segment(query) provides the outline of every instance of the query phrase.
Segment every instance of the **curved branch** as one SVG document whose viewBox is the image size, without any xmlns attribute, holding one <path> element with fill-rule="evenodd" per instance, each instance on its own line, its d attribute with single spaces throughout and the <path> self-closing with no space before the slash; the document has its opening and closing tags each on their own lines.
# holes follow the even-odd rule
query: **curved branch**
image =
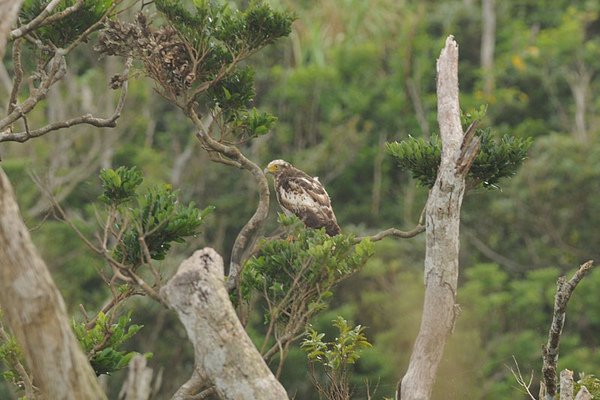
<svg viewBox="0 0 600 400">
<path fill-rule="evenodd" d="M 81 124 L 87 124 L 102 128 L 107 127 L 111 128 L 116 126 L 116 122 L 123 110 L 128 90 L 128 81 L 129 73 L 132 63 L 132 58 L 127 58 L 125 69 L 119 80 L 122 82 L 120 98 L 113 114 L 107 118 L 95 117 L 91 114 L 87 114 L 63 121 L 55 122 L 34 130 L 29 130 L 14 133 L 7 131 L 0 133 L 0 142 L 12 141 L 22 143 L 34 138 L 41 136 L 53 131 Z M 13 114 L 19 112 L 17 108 Z M 0 121 L 0 126 L 2 126 L 2 121 Z M 23 112 L 23 105 L 21 109 Z"/>
<path fill-rule="evenodd" d="M 256 164 L 245 157 L 237 147 L 222 143 L 214 139 L 209 135 L 205 125 L 193 109 L 188 109 L 188 114 L 199 130 L 196 135 L 201 142 L 209 149 L 221 154 L 231 160 L 242 168 L 250 172 L 257 185 L 259 198 L 259 202 L 253 215 L 240 231 L 234 243 L 231 254 L 229 273 L 227 283 L 227 289 L 231 292 L 237 288 L 245 251 L 251 244 L 267 218 L 268 214 L 270 199 L 270 193 L 267 179 L 262 169 Z"/>
</svg>

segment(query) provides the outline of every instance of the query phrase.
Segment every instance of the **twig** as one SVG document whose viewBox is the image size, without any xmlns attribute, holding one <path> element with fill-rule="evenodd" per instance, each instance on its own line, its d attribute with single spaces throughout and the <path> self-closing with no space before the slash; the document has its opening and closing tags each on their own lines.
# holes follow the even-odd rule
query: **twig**
<svg viewBox="0 0 600 400">
<path fill-rule="evenodd" d="M 546 388 L 545 400 L 551 400 L 555 398 L 557 391 L 557 365 L 560 340 L 565 320 L 567 304 L 573 292 L 578 284 L 591 269 L 593 266 L 593 261 L 591 260 L 581 265 L 568 282 L 564 275 L 559 277 L 557 281 L 557 288 L 555 297 L 553 317 L 551 325 L 549 330 L 547 343 L 542 347 L 543 357 L 542 377 Z"/>
<path fill-rule="evenodd" d="M 38 88 L 35 88 L 30 96 L 20 105 L 16 105 L 13 111 L 0 121 L 0 129 L 4 129 L 23 116 L 31 111 L 39 101 L 45 98 L 51 85 L 52 85 L 63 77 L 66 73 L 66 64 L 63 51 L 57 51 L 51 59 L 49 63 L 49 71 L 42 80 Z M 0 141 L 9 131 L 0 132 Z"/>
<path fill-rule="evenodd" d="M 519 386 L 523 387 L 525 391 L 528 395 L 531 400 L 536 400 L 535 396 L 531 393 L 530 388 L 532 384 L 534 375 L 532 370 L 529 382 L 526 382 L 521 372 L 517 361 L 514 355 L 512 356 L 516 368 L 516 372 L 510 366 L 509 368 Z"/>
<path fill-rule="evenodd" d="M 358 243 L 364 239 L 368 238 L 372 241 L 377 241 L 381 240 L 386 237 L 391 236 L 402 238 L 412 238 L 425 231 L 425 225 L 418 225 L 410 231 L 402 231 L 398 229 L 394 228 L 390 228 L 371 236 L 359 237 L 355 238 L 353 242 Z"/>
</svg>

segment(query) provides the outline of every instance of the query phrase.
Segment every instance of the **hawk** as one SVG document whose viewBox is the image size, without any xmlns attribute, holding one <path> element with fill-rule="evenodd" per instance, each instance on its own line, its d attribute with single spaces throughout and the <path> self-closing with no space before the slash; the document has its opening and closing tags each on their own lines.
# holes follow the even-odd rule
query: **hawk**
<svg viewBox="0 0 600 400">
<path fill-rule="evenodd" d="M 274 183 L 277 200 L 287 215 L 293 214 L 300 218 L 308 228 L 319 228 L 324 227 L 328 236 L 334 236 L 340 233 L 340 228 L 336 220 L 331 204 L 329 196 L 320 182 L 317 177 L 312 177 L 283 160 L 274 160 L 268 164 L 264 173 L 271 173 L 274 177 Z"/>
</svg>

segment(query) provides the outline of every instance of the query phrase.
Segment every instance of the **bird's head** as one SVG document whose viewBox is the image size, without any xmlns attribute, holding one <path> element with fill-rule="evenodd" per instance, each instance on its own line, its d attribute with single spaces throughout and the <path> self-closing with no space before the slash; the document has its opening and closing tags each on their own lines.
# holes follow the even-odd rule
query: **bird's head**
<svg viewBox="0 0 600 400">
<path fill-rule="evenodd" d="M 284 170 L 291 167 L 291 164 L 283 160 L 279 159 L 278 160 L 274 160 L 270 162 L 267 166 L 264 171 L 266 173 L 270 173 L 274 175 L 278 175 L 280 173 Z"/>
</svg>

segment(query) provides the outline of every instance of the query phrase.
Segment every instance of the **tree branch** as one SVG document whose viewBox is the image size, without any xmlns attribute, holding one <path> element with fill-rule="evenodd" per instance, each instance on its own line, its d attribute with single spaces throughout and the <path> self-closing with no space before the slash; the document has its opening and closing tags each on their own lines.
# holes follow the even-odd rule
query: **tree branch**
<svg viewBox="0 0 600 400">
<path fill-rule="evenodd" d="M 359 237 L 355 238 L 354 242 L 357 243 L 368 237 L 371 241 L 378 241 L 390 236 L 401 238 L 412 238 L 425 231 L 425 225 L 418 225 L 410 231 L 402 231 L 398 229 L 394 228 L 390 228 L 386 230 L 380 232 L 374 235 L 370 236 Z"/>
<path fill-rule="evenodd" d="M 273 375 L 243 328 L 230 301 L 224 282 L 222 257 L 211 248 L 203 248 L 182 262 L 177 272 L 161 290 L 161 294 L 177 313 L 186 330 L 195 351 L 195 369 L 189 386 L 197 388 L 204 386 L 213 386 L 219 399 L 231 399 L 242 400 L 247 399 L 280 400 L 288 398 L 285 390 Z"/>
<path fill-rule="evenodd" d="M 11 31 L 9 36 L 9 40 L 13 40 L 22 37 L 36 28 L 46 25 L 63 18 L 80 9 L 83 4 L 83 0 L 79 0 L 73 5 L 60 12 L 50 16 L 51 13 L 62 0 L 52 0 L 45 8 L 45 9 L 32 20 L 30 22 Z"/>
<path fill-rule="evenodd" d="M 49 62 L 49 71 L 43 78 L 38 88 L 34 89 L 31 95 L 20 105 L 15 106 L 13 111 L 0 121 L 0 130 L 4 129 L 20 118 L 21 118 L 32 110 L 38 102 L 45 98 L 51 85 L 52 85 L 63 77 L 66 73 L 66 65 L 63 51 L 57 51 Z M 0 138 L 10 132 L 8 130 L 0 133 Z"/>
<path fill-rule="evenodd" d="M 231 292 L 237 288 L 243 262 L 244 253 L 249 247 L 267 218 L 269 209 L 270 197 L 270 193 L 268 183 L 263 171 L 259 166 L 245 157 L 237 147 L 224 144 L 212 138 L 206 128 L 205 124 L 193 109 L 188 109 L 188 114 L 196 126 L 199 130 L 196 135 L 203 145 L 209 149 L 221 154 L 234 162 L 242 168 L 250 172 L 257 185 L 259 198 L 259 202 L 253 215 L 241 230 L 236 238 L 232 249 L 228 279 L 226 283 L 227 289 Z"/>
<path fill-rule="evenodd" d="M 0 133 L 0 142 L 10 141 L 19 142 L 24 142 L 36 137 L 42 136 L 52 131 L 70 127 L 76 125 L 83 124 L 87 124 L 99 127 L 115 127 L 117 119 L 119 118 L 123 110 L 128 90 L 128 81 L 129 73 L 132 63 L 132 58 L 127 58 L 123 73 L 119 79 L 122 81 L 121 94 L 117 105 L 114 112 L 110 117 L 106 118 L 95 117 L 90 114 L 87 114 L 63 121 L 55 122 L 38 129 L 12 133 L 13 132 L 7 131 Z M 0 120 L 0 127 L 3 126 Z M 18 113 L 16 109 L 14 113 Z"/>
<path fill-rule="evenodd" d="M 593 261 L 591 260 L 581 265 L 568 282 L 564 275 L 559 277 L 557 281 L 557 287 L 554 304 L 554 308 L 552 322 L 549 330 L 547 343 L 542 347 L 543 357 L 542 376 L 546 389 L 545 400 L 554 400 L 557 392 L 557 364 L 559 352 L 559 347 L 562 330 L 564 326 L 567 305 L 570 298 L 577 285 L 590 270 L 593 266 Z"/>
</svg>

